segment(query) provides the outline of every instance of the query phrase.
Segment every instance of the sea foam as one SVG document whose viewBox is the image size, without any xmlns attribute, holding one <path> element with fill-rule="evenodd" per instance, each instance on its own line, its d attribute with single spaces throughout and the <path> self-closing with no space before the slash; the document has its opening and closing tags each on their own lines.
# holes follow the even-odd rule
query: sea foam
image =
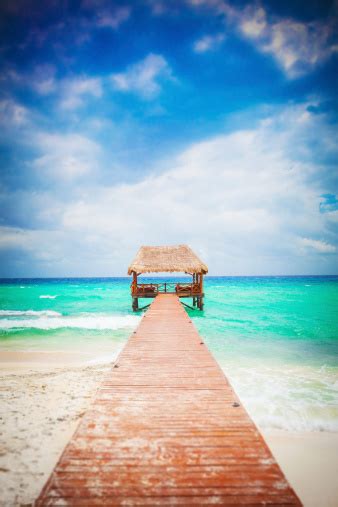
<svg viewBox="0 0 338 507">
<path fill-rule="evenodd" d="M 32 329 L 50 330 L 64 328 L 73 328 L 93 330 L 113 330 L 130 327 L 131 328 L 136 326 L 140 318 L 136 316 L 132 316 L 97 314 L 85 314 L 66 316 L 49 310 L 40 312 L 34 311 L 20 312 L 22 311 L 1 311 L 0 316 L 17 317 L 23 318 L 0 318 L 0 329 L 7 330 L 14 330 L 31 328 Z"/>
<path fill-rule="evenodd" d="M 335 368 L 297 367 L 288 367 L 282 366 L 274 368 L 267 368 L 262 365 L 258 368 L 237 368 L 229 364 L 226 373 L 228 377 L 252 418 L 263 429 L 280 429 L 290 431 L 338 431 L 338 397 L 337 372 Z"/>
<path fill-rule="evenodd" d="M 0 317 L 5 317 L 9 316 L 22 317 L 26 316 L 37 317 L 43 317 L 41 316 L 50 317 L 54 317 L 61 316 L 62 314 L 58 312 L 50 310 L 37 311 L 31 310 L 24 311 L 22 310 L 0 310 Z"/>
</svg>

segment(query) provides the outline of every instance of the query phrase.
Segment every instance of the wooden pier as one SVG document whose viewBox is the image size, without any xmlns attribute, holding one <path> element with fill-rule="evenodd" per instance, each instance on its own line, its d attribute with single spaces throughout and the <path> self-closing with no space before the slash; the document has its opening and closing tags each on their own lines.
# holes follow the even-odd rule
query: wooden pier
<svg viewBox="0 0 338 507">
<path fill-rule="evenodd" d="M 96 398 L 83 418 L 36 502 L 36 506 L 141 506 L 270 505 L 281 506 L 302 505 L 288 483 L 257 428 L 249 417 L 220 368 L 206 347 L 176 295 L 161 294 L 156 297 L 111 370 L 97 391 Z"/>
</svg>

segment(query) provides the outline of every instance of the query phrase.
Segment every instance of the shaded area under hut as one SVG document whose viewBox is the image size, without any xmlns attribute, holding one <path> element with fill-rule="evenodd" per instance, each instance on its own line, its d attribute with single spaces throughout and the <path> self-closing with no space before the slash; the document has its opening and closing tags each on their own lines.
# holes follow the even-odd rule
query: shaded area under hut
<svg viewBox="0 0 338 507">
<path fill-rule="evenodd" d="M 133 276 L 131 287 L 131 293 L 133 301 L 132 306 L 134 311 L 139 309 L 138 298 L 154 298 L 157 294 L 164 293 L 176 294 L 181 298 L 192 298 L 193 306 L 203 310 L 204 301 L 203 280 L 203 276 L 208 272 L 208 268 L 191 249 L 188 245 L 178 245 L 174 246 L 141 246 L 135 258 L 128 268 L 128 274 Z M 192 280 L 188 283 L 171 282 L 153 283 L 138 283 L 138 276 L 147 273 L 175 273 L 191 274 Z"/>
</svg>

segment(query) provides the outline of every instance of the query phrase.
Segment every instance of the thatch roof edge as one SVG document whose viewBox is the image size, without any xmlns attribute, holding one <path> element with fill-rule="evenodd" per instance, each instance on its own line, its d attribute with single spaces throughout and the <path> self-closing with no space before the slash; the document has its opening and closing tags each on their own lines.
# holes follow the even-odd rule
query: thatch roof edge
<svg viewBox="0 0 338 507">
<path fill-rule="evenodd" d="M 130 275 L 134 272 L 138 273 L 179 272 L 201 273 L 205 274 L 208 272 L 208 268 L 192 250 L 188 245 L 177 245 L 173 246 L 141 246 L 138 251 L 133 261 L 128 268 L 128 274 Z"/>
</svg>

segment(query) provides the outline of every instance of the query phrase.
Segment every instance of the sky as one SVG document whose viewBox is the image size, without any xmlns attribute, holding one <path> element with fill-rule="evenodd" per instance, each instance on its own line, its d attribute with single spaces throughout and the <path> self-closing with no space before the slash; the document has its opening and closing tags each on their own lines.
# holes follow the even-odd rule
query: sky
<svg viewBox="0 0 338 507">
<path fill-rule="evenodd" d="M 103 0 L 2 0 L 0 7 L 0 209 L 0 277 L 123 276 L 140 245 L 189 244 L 208 265 L 210 275 L 271 275 L 338 274 L 338 2 L 321 0 L 265 1 L 250 2 L 221 0 L 147 0 L 118 2 Z"/>
</svg>

